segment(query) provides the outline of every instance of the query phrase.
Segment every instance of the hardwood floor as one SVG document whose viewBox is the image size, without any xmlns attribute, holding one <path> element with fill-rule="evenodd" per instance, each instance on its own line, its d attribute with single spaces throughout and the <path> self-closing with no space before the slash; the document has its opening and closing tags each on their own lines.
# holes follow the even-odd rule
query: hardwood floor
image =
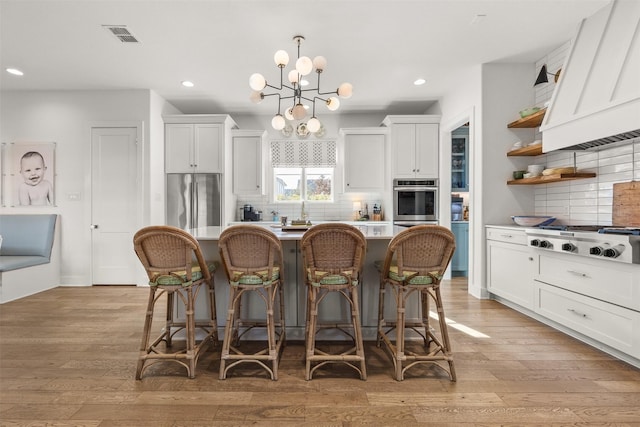
<svg viewBox="0 0 640 427">
<path fill-rule="evenodd" d="M 210 350 L 200 359 L 195 379 L 190 380 L 176 363 L 168 363 L 148 369 L 140 382 L 133 379 L 148 289 L 131 287 L 58 288 L 0 306 L 0 426 L 203 426 L 272 425 L 282 426 L 431 425 L 597 425 L 640 426 L 640 371 L 597 350 L 492 301 L 478 300 L 466 294 L 466 281 L 456 279 L 443 285 L 446 315 L 451 320 L 488 336 L 477 337 L 450 326 L 458 379 L 454 384 L 437 369 L 421 368 L 408 372 L 403 383 L 392 379 L 392 365 L 386 354 L 371 342 L 366 343 L 368 381 L 360 381 L 354 371 L 341 368 L 319 374 L 311 381 L 304 381 L 303 342 L 289 342 L 285 350 L 277 383 L 250 365 L 235 371 L 228 380 L 218 381 L 219 347 Z"/>
</svg>

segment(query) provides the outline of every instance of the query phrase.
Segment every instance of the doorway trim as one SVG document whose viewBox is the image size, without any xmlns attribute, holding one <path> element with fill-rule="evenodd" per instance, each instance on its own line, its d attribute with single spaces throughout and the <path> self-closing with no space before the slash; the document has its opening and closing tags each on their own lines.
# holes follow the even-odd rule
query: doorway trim
<svg viewBox="0 0 640 427">
<path fill-rule="evenodd" d="M 446 172 L 441 175 L 441 189 L 447 188 L 447 191 L 441 191 L 440 202 L 441 224 L 442 220 L 446 220 L 446 226 L 451 227 L 451 141 L 453 131 L 468 122 L 469 124 L 467 172 L 469 189 L 469 203 L 471 207 L 469 217 L 469 243 L 468 266 L 468 290 L 470 294 L 475 295 L 472 291 L 475 287 L 474 282 L 475 275 L 477 270 L 475 256 L 483 252 L 476 245 L 475 233 L 480 216 L 474 206 L 479 206 L 479 201 L 477 200 L 474 180 L 476 151 L 475 146 L 475 130 L 476 126 L 475 107 L 472 107 L 452 117 L 450 121 L 442 125 L 441 137 L 442 156 L 441 160 L 442 170 Z M 450 267 L 447 271 L 447 278 L 451 278 L 451 270 Z M 442 215 L 444 210 L 446 214 Z"/>
<path fill-rule="evenodd" d="M 136 147 L 136 167 L 137 171 L 136 176 L 136 191 L 137 197 L 135 221 L 136 227 L 139 228 L 144 224 L 145 202 L 145 188 L 149 188 L 146 184 L 148 173 L 144 156 L 145 152 L 144 121 L 93 121 L 88 123 L 87 135 L 88 141 L 88 165 L 85 170 L 85 179 L 83 205 L 85 213 L 83 222 L 85 231 L 84 232 L 83 244 L 89 254 L 87 277 L 87 282 L 90 287 L 93 283 L 93 273 L 92 232 L 90 227 L 92 222 L 92 170 L 91 161 L 93 154 L 92 149 L 92 136 L 94 128 L 135 128 L 137 144 Z M 139 274 L 140 278 L 137 284 L 145 283 L 144 280 L 143 270 L 141 269 Z"/>
</svg>

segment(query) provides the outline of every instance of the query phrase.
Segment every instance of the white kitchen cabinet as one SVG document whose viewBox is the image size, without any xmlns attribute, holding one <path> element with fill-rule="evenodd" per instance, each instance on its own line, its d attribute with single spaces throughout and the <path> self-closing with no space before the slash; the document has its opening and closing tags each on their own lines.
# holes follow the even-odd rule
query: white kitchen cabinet
<svg viewBox="0 0 640 427">
<path fill-rule="evenodd" d="M 387 130 L 379 128 L 354 128 L 350 129 L 341 129 L 344 157 L 344 192 L 384 192 L 386 181 L 386 152 Z"/>
<path fill-rule="evenodd" d="M 537 257 L 528 246 L 525 232 L 520 230 L 495 228 L 487 227 L 487 288 L 489 292 L 528 309 L 533 309 L 534 295 L 534 277 L 537 270 Z"/>
<path fill-rule="evenodd" d="M 535 297 L 535 312 L 592 340 L 640 359 L 640 282 L 640 269 L 636 264 L 617 264 L 613 267 L 611 261 L 579 257 L 555 252 L 550 254 L 544 253 L 539 256 L 540 267 L 535 279 L 536 288 Z"/>
<path fill-rule="evenodd" d="M 165 173 L 187 173 L 191 172 L 206 173 L 218 173 L 223 171 L 223 148 L 224 138 L 223 134 L 224 128 L 221 124 L 201 123 L 196 124 L 182 123 L 165 124 Z"/>
<path fill-rule="evenodd" d="M 439 124 L 440 116 L 409 116 L 387 116 L 383 122 L 383 125 L 390 127 L 391 131 L 392 173 L 394 178 L 439 178 Z"/>
<path fill-rule="evenodd" d="M 265 194 L 265 187 L 264 183 L 265 175 L 265 171 L 263 163 L 264 156 L 263 155 L 265 147 L 264 142 L 266 135 L 266 131 L 256 130 L 233 130 L 232 135 L 233 165 L 233 191 L 235 195 L 261 195 Z"/>
</svg>

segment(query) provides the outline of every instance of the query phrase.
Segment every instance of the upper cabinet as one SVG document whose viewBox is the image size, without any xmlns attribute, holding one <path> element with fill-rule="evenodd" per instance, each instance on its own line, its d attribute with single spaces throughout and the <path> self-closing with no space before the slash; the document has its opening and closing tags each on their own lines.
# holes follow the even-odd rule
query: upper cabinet
<svg viewBox="0 0 640 427">
<path fill-rule="evenodd" d="M 452 134 L 451 161 L 451 183 L 452 191 L 467 192 L 469 187 L 468 174 L 468 135 L 460 135 Z"/>
<path fill-rule="evenodd" d="M 439 126 L 440 116 L 424 115 L 404 115 L 402 116 L 387 116 L 383 122 L 383 125 L 391 127 L 392 172 L 393 178 L 439 178 Z"/>
<path fill-rule="evenodd" d="M 182 115 L 165 117 L 165 173 L 221 173 L 224 169 L 224 154 L 225 130 L 229 125 L 230 117 L 225 115 Z"/>
<path fill-rule="evenodd" d="M 232 130 L 232 137 L 233 163 L 233 192 L 237 195 L 261 195 L 265 194 L 264 183 L 265 170 L 263 165 L 266 131 L 262 130 Z"/>
<path fill-rule="evenodd" d="M 348 129 L 341 129 L 342 140 L 344 148 L 344 192 L 383 192 L 385 187 L 386 179 L 385 167 L 387 130 L 382 128 L 352 128 Z"/>
</svg>

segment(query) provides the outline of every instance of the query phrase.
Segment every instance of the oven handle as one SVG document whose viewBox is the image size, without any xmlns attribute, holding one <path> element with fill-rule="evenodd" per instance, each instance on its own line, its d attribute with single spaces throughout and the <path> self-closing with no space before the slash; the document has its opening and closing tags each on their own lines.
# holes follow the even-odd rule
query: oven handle
<svg viewBox="0 0 640 427">
<path fill-rule="evenodd" d="M 414 187 L 394 187 L 394 191 L 423 191 L 427 190 L 428 191 L 433 190 L 437 190 L 438 188 L 439 187 L 431 186 L 416 186 Z"/>
</svg>

